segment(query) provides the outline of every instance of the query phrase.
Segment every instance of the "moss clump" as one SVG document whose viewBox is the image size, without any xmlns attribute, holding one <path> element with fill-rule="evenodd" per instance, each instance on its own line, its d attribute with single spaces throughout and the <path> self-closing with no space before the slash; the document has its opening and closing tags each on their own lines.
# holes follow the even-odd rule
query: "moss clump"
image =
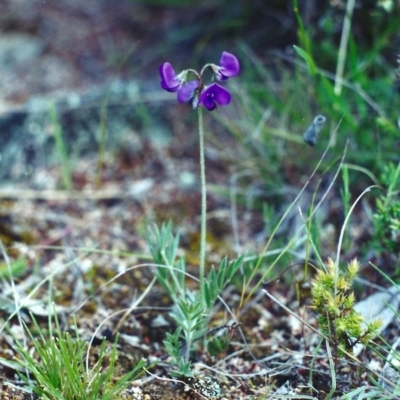
<svg viewBox="0 0 400 400">
<path fill-rule="evenodd" d="M 376 330 L 381 326 L 382 322 L 380 319 L 374 321 L 370 323 L 366 323 L 364 317 L 354 309 L 355 301 L 355 295 L 350 289 L 353 281 L 359 270 L 359 264 L 356 259 L 350 262 L 346 270 L 342 271 L 337 271 L 338 266 L 336 266 L 333 260 L 329 259 L 326 270 L 318 270 L 316 278 L 312 282 L 312 291 L 311 291 L 313 302 L 312 308 L 319 314 L 318 323 L 323 334 L 332 340 L 339 354 L 351 353 L 354 346 L 358 343 L 367 344 L 375 335 Z"/>
</svg>

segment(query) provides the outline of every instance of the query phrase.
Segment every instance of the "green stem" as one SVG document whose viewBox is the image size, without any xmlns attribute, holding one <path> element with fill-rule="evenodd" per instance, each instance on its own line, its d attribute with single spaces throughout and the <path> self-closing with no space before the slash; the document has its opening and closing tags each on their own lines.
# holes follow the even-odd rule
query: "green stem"
<svg viewBox="0 0 400 400">
<path fill-rule="evenodd" d="M 203 128 L 202 107 L 198 105 L 199 138 L 200 156 L 200 167 L 201 189 L 201 225 L 200 248 L 200 258 L 199 271 L 200 285 L 201 297 L 204 302 L 204 295 L 203 297 L 204 290 L 205 262 L 206 240 L 206 214 L 207 210 L 206 199 L 206 183 L 205 168 L 204 145 L 204 132 Z"/>
<path fill-rule="evenodd" d="M 73 187 L 72 176 L 70 168 L 69 160 L 68 155 L 67 148 L 64 141 L 62 133 L 62 129 L 57 112 L 56 108 L 54 103 L 50 103 L 50 118 L 53 125 L 54 135 L 55 144 L 61 160 L 61 168 L 62 180 L 64 188 L 69 191 L 72 191 Z"/>
<path fill-rule="evenodd" d="M 102 181 L 102 173 L 105 161 L 105 157 L 107 130 L 106 126 L 107 122 L 107 108 L 109 100 L 111 85 L 105 97 L 101 107 L 100 122 L 100 136 L 99 140 L 98 161 L 98 168 L 96 178 L 96 188 L 100 188 Z"/>
</svg>

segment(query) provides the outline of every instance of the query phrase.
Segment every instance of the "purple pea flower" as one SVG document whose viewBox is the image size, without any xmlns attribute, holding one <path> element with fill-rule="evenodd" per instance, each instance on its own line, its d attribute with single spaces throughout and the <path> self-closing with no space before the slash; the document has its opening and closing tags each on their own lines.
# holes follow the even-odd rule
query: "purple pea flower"
<svg viewBox="0 0 400 400">
<path fill-rule="evenodd" d="M 166 62 L 159 66 L 159 71 L 161 78 L 161 87 L 165 90 L 169 92 L 178 92 L 177 98 L 179 102 L 184 103 L 191 102 L 197 107 L 196 95 L 197 97 L 196 89 L 198 88 L 199 84 L 197 80 L 186 82 L 187 76 L 187 71 L 182 71 L 178 76 L 175 72 L 173 68 L 170 63 Z"/>
<path fill-rule="evenodd" d="M 179 90 L 182 85 L 183 81 L 181 76 L 177 75 L 176 74 L 171 64 L 167 62 L 166 62 L 159 66 L 159 73 L 161 77 L 161 87 L 165 90 L 169 92 L 175 92 Z"/>
<path fill-rule="evenodd" d="M 218 104 L 222 106 L 229 105 L 231 98 L 229 91 L 225 89 L 221 86 L 215 83 L 209 86 L 205 87 L 200 96 L 199 101 L 199 105 L 202 104 L 210 111 L 214 110 Z"/>
<path fill-rule="evenodd" d="M 197 80 L 192 80 L 182 85 L 182 86 L 178 91 L 178 95 L 177 97 L 179 102 L 184 103 L 189 102 L 193 102 L 193 106 L 197 106 L 196 101 L 197 94 L 196 92 L 199 84 Z"/>
<path fill-rule="evenodd" d="M 221 56 L 219 66 L 213 65 L 211 67 L 216 77 L 220 81 L 225 81 L 231 77 L 237 76 L 240 70 L 240 65 L 238 59 L 232 54 L 224 51 Z"/>
<path fill-rule="evenodd" d="M 230 104 L 231 96 L 228 90 L 215 83 L 208 86 L 203 83 L 203 75 L 206 69 L 211 69 L 216 79 L 220 81 L 225 81 L 231 77 L 235 76 L 240 72 L 240 67 L 238 59 L 230 53 L 224 51 L 221 56 L 219 65 L 209 63 L 205 65 L 199 73 L 192 69 L 188 69 L 181 72 L 177 75 L 171 64 L 168 61 L 159 66 L 159 72 L 161 79 L 161 87 L 168 92 L 177 92 L 177 98 L 179 102 L 184 103 L 188 102 L 192 104 L 193 108 L 196 108 L 202 104 L 210 111 L 214 110 L 218 104 L 222 106 Z M 188 74 L 194 75 L 196 79 L 188 81 Z"/>
</svg>

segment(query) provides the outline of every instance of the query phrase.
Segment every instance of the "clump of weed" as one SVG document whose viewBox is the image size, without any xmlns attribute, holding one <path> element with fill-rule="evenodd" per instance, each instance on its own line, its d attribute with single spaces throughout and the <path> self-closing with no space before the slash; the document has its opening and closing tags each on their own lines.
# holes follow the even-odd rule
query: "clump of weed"
<svg viewBox="0 0 400 400">
<path fill-rule="evenodd" d="M 34 349 L 33 353 L 20 342 L 16 341 L 17 347 L 20 357 L 18 361 L 28 373 L 19 375 L 25 382 L 41 399 L 50 400 L 72 400 L 76 399 L 99 400 L 111 400 L 116 398 L 129 386 L 132 381 L 140 376 L 146 363 L 144 359 L 140 360 L 133 369 L 120 378 L 116 379 L 116 365 L 118 358 L 117 342 L 108 347 L 104 339 L 98 353 L 98 360 L 92 369 L 87 368 L 87 351 L 88 343 L 79 336 L 76 323 L 74 329 L 74 335 L 62 330 L 56 317 L 56 328 L 50 337 L 46 337 L 43 331 L 32 316 L 33 323 L 36 331 L 36 335 L 25 326 Z M 107 367 L 103 366 L 107 363 Z"/>
<path fill-rule="evenodd" d="M 381 325 L 382 321 L 378 319 L 370 323 L 366 322 L 363 316 L 354 309 L 355 301 L 355 295 L 351 290 L 351 286 L 353 281 L 357 275 L 360 267 L 358 261 L 355 259 L 349 263 L 347 268 L 343 271 L 338 270 L 339 266 L 330 258 L 325 269 L 321 269 L 317 271 L 316 278 L 313 280 L 311 293 L 313 302 L 312 308 L 319 314 L 318 319 L 318 323 L 322 333 L 333 341 L 334 347 L 338 355 L 344 355 L 347 353 L 351 353 L 355 345 L 359 343 L 366 344 L 373 338 Z"/>
</svg>

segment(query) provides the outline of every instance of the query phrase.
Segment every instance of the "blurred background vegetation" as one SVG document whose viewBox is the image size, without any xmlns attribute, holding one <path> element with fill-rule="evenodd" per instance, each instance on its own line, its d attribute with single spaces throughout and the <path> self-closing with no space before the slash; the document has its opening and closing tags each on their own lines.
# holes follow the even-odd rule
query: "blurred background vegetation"
<svg viewBox="0 0 400 400">
<path fill-rule="evenodd" d="M 324 114 L 329 121 L 316 148 L 323 149 L 336 129 L 337 135 L 331 154 L 337 157 L 342 153 L 347 139 L 349 143 L 346 161 L 367 169 L 373 174 L 379 174 L 386 163 L 398 161 L 399 146 L 399 66 L 397 60 L 400 50 L 400 6 L 398 1 L 356 1 L 350 22 L 348 44 L 345 48 L 343 80 L 338 91 L 335 80 L 347 1 L 318 2 L 313 0 L 293 1 L 204 1 L 195 6 L 193 2 L 145 0 L 139 3 L 163 26 L 164 35 L 154 30 L 154 42 L 150 51 L 157 56 L 157 61 L 169 61 L 178 69 L 218 60 L 221 52 L 226 49 L 237 55 L 243 67 L 240 82 L 235 82 L 237 108 L 225 121 L 228 129 L 251 150 L 252 157 L 261 156 L 266 162 L 254 161 L 262 174 L 276 177 L 277 167 L 288 170 L 297 169 L 308 171 L 309 159 L 317 159 L 320 153 L 304 145 L 300 136 L 317 114 Z M 294 51 L 295 44 L 306 52 L 309 59 L 305 60 Z M 133 65 L 137 54 L 132 54 Z"/>
<path fill-rule="evenodd" d="M 222 151 L 220 157 L 235 159 L 235 171 L 246 176 L 244 184 L 252 186 L 255 199 L 253 206 L 264 210 L 266 221 L 272 219 L 275 211 L 292 200 L 297 190 L 304 184 L 331 140 L 331 146 L 318 175 L 322 182 L 320 189 L 326 188 L 341 157 L 346 153 L 343 177 L 335 193 L 343 198 L 343 210 L 329 208 L 339 227 L 353 200 L 370 184 L 382 186 L 380 215 L 374 219 L 380 227 L 375 236 L 381 238 L 399 238 L 392 232 L 381 233 L 388 226 L 397 226 L 399 180 L 397 170 L 400 149 L 399 110 L 400 1 L 394 0 L 334 0 L 323 2 L 315 0 L 205 0 L 201 1 L 167 0 L 100 0 L 96 2 L 62 1 L 55 3 L 21 0 L 4 6 L 0 24 L 1 33 L 21 32 L 42 41 L 41 58 L 54 54 L 75 74 L 50 88 L 87 87 L 106 83 L 109 88 L 115 78 L 136 82 L 138 86 L 131 90 L 136 100 L 124 99 L 115 105 L 107 88 L 90 106 L 98 111 L 90 117 L 101 123 L 99 128 L 91 127 L 98 140 L 112 146 L 115 137 L 126 128 L 122 124 L 110 126 L 113 117 L 124 118 L 139 131 L 169 136 L 196 130 L 196 117 L 189 107 L 167 102 L 176 100 L 173 96 L 162 97 L 157 69 L 162 62 L 170 61 L 177 71 L 190 67 L 198 68 L 207 62 L 218 62 L 221 52 L 225 50 L 235 54 L 240 60 L 242 68 L 240 77 L 227 84 L 234 98 L 232 106 L 207 114 L 206 123 L 213 135 L 208 135 L 207 140 Z M 302 140 L 302 134 L 318 114 L 326 115 L 327 121 L 314 148 L 309 146 Z M 59 117 L 63 135 L 73 126 L 70 115 L 61 111 Z M 49 88 L 44 83 L 49 74 L 41 72 L 42 85 L 34 86 L 35 95 Z M 224 141 L 227 137 L 236 139 L 230 155 L 224 152 Z M 346 15 L 349 23 L 348 40 L 340 51 Z M 338 66 L 343 61 L 343 76 L 338 80 Z M 24 96 L 19 92 L 10 99 L 16 103 Z M 25 62 L 28 76 L 35 69 Z M 110 109 L 104 114 L 105 106 L 104 98 L 110 103 Z M 196 135 L 186 135 L 187 140 L 196 141 Z M 84 137 L 75 130 L 73 137 Z M 120 87 L 125 90 L 129 86 L 123 83 Z M 86 117 L 84 129 L 89 125 Z M 94 142 L 88 139 L 85 146 Z"/>
</svg>

